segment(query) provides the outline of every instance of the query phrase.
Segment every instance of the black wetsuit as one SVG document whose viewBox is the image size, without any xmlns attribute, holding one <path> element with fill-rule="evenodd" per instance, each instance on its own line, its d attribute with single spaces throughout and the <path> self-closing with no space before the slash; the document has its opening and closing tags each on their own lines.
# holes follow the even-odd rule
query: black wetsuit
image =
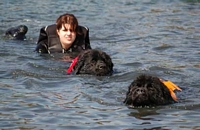
<svg viewBox="0 0 200 130">
<path fill-rule="evenodd" d="M 78 27 L 78 32 L 76 34 L 76 38 L 75 40 L 69 49 L 65 50 L 67 49 L 62 48 L 62 46 L 60 42 L 59 36 L 57 34 L 56 29 L 56 25 L 54 24 L 52 25 L 41 28 L 39 38 L 37 44 L 37 46 L 35 50 L 40 53 L 59 53 L 76 52 L 80 52 L 87 49 L 91 49 L 89 37 L 89 29 L 87 27 L 79 26 Z"/>
</svg>

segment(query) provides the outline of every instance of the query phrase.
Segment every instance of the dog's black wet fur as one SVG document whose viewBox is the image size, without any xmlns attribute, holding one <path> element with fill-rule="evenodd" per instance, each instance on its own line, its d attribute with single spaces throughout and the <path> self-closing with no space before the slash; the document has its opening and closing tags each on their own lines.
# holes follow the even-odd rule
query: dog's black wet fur
<svg viewBox="0 0 200 130">
<path fill-rule="evenodd" d="M 136 106 L 151 106 L 168 104 L 173 102 L 175 100 L 173 100 L 167 87 L 161 82 L 159 78 L 155 76 L 145 75 L 140 75 L 132 82 L 128 88 L 127 95 L 126 93 L 126 98 L 123 102 L 127 105 Z"/>
<path fill-rule="evenodd" d="M 111 57 L 105 52 L 98 50 L 94 49 L 91 49 L 84 51 L 80 54 L 77 62 L 75 66 L 74 65 L 74 70 L 75 74 L 88 74 L 92 75 L 101 76 L 111 75 L 113 71 L 113 63 Z"/>
</svg>

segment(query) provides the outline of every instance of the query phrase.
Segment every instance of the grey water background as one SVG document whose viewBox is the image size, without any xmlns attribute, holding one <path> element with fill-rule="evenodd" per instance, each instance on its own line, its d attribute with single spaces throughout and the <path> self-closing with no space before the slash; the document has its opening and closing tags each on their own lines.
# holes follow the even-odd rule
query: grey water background
<svg viewBox="0 0 200 130">
<path fill-rule="evenodd" d="M 0 41 L 0 128 L 5 130 L 16 129 L 77 129 L 99 129 L 103 130 L 110 129 L 116 130 L 155 129 L 191 129 L 195 130 L 200 129 L 200 73 L 200 2 L 196 0 L 107 0 L 44 0 L 40 1 L 28 0 L 0 0 L 0 32 L 1 36 Z M 106 76 L 100 77 L 85 75 L 68 75 L 64 72 L 68 67 L 70 63 L 60 60 L 59 56 L 52 55 L 42 56 L 34 52 L 40 28 L 46 25 L 54 23 L 58 16 L 67 12 L 72 13 L 79 19 L 79 24 L 89 27 L 90 31 L 90 39 L 92 48 L 103 50 L 109 54 L 113 59 L 115 73 L 111 76 Z M 129 108 L 123 104 L 128 85 L 140 74 L 146 73 L 158 76 L 172 81 L 182 88 L 182 92 L 176 92 L 179 102 L 163 106 L 138 108 Z M 10 40 L 3 37 L 5 30 L 11 27 L 20 25 L 24 24 L 28 26 L 27 40 L 23 41 Z"/>
</svg>

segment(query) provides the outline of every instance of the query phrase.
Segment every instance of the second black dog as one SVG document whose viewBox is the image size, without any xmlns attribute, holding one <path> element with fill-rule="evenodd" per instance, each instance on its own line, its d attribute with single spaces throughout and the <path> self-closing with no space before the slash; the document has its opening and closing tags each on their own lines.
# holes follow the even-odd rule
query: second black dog
<svg viewBox="0 0 200 130">
<path fill-rule="evenodd" d="M 113 71 L 113 65 L 111 57 L 105 52 L 98 50 L 94 49 L 91 49 L 84 51 L 77 57 L 74 60 L 67 71 L 69 74 L 72 71 L 76 72 L 74 73 L 77 74 L 88 74 L 92 75 L 101 76 L 111 75 Z"/>
</svg>

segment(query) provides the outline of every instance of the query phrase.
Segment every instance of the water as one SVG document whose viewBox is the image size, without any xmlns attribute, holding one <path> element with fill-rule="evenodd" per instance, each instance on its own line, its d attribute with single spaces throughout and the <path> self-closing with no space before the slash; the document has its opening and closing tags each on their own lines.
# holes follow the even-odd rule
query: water
<svg viewBox="0 0 200 130">
<path fill-rule="evenodd" d="M 81 0 L 77 1 L 71 0 L 45 0 L 41 1 L 23 0 L 0 0 L 0 34 L 1 32 L 0 44 L 0 128 L 5 130 L 16 129 L 97 129 L 103 130 L 108 129 L 118 130 L 147 129 L 191 129 L 195 130 L 200 129 L 200 125 L 199 121 L 200 115 L 200 82 L 199 78 L 200 60 L 200 4 L 198 0 L 165 0 L 161 1 L 157 0 L 145 0 L 141 1 L 133 0 Z M 54 55 L 46 56 L 41 56 L 34 52 L 40 28 L 46 25 L 54 23 L 57 17 L 66 12 L 73 13 L 79 19 L 79 24 L 90 27 L 91 47 L 105 51 L 113 58 L 115 74 L 111 76 L 99 77 L 85 75 L 78 76 L 74 75 L 67 75 L 65 72 L 70 63 L 61 61 L 59 57 Z M 127 88 L 134 78 L 141 73 L 153 74 L 172 81 L 181 87 L 184 91 L 176 93 L 179 99 L 178 103 L 163 106 L 139 108 L 129 108 L 123 104 Z M 26 24 L 29 28 L 26 41 L 18 41 L 5 39 L 3 36 L 6 29 L 21 24 Z"/>
</svg>

